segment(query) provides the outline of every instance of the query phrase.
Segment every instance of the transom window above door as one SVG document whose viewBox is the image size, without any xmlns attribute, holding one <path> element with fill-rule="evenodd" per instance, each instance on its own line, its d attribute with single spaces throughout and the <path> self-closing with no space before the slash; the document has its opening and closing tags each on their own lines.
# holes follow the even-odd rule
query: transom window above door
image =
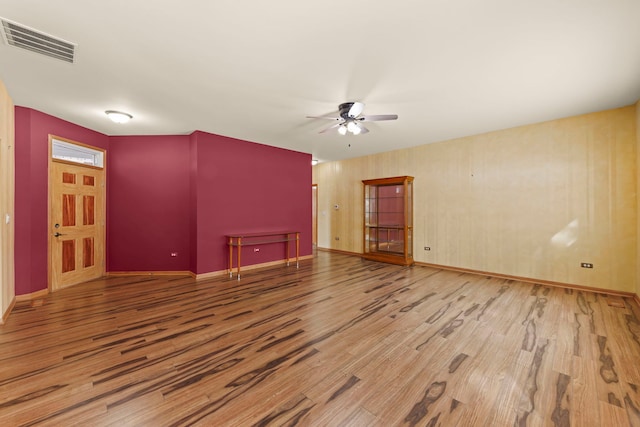
<svg viewBox="0 0 640 427">
<path fill-rule="evenodd" d="M 80 164 L 102 168 L 104 167 L 104 152 L 102 151 L 79 145 L 74 144 L 53 138 L 52 141 L 52 158 Z"/>
</svg>

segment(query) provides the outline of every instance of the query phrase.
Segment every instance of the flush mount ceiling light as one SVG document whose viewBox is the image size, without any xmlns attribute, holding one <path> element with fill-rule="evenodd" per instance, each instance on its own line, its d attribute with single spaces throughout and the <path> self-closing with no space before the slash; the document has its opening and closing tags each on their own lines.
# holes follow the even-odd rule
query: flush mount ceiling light
<svg viewBox="0 0 640 427">
<path fill-rule="evenodd" d="M 312 159 L 311 161 L 311 165 L 314 166 L 318 164 L 318 160 L 316 159 Z"/>
<path fill-rule="evenodd" d="M 118 123 L 125 123 L 129 121 L 132 117 L 130 114 L 118 111 L 112 110 L 108 110 L 104 112 L 113 122 Z"/>
</svg>

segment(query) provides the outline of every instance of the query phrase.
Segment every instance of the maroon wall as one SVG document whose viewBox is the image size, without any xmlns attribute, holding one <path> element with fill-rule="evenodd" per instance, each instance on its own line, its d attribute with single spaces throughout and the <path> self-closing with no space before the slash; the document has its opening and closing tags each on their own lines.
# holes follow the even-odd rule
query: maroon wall
<svg viewBox="0 0 640 427">
<path fill-rule="evenodd" d="M 108 183 L 110 190 L 108 202 L 109 271 L 189 271 L 199 274 L 223 270 L 227 268 L 228 256 L 225 234 L 234 232 L 293 229 L 301 231 L 301 255 L 311 254 L 311 178 L 310 155 L 200 132 L 187 136 L 144 136 L 110 137 Z M 243 252 L 244 266 L 282 259 L 284 255 L 283 244 L 262 246 L 259 253 Z M 178 257 L 170 257 L 171 252 L 178 252 Z"/>
<path fill-rule="evenodd" d="M 301 230 L 301 255 L 311 255 L 311 155 L 200 132 L 185 136 L 140 136 L 110 137 L 31 109 L 16 106 L 16 243 L 15 247 L 17 296 L 47 289 L 48 215 L 48 138 L 51 134 L 107 150 L 107 237 L 106 260 L 107 271 L 191 271 L 199 274 L 223 270 L 227 268 L 228 256 L 225 234 L 239 232 L 286 230 Z M 258 253 L 243 252 L 243 266 L 282 259 L 285 251 L 282 244 L 264 245 Z M 170 257 L 171 252 L 178 252 L 178 257 Z"/>
<path fill-rule="evenodd" d="M 199 274 L 227 269 L 228 257 L 225 234 L 242 232 L 263 231 L 296 230 L 301 232 L 300 251 L 302 256 L 312 254 L 311 233 L 312 222 L 311 201 L 311 155 L 195 131 L 194 135 L 197 152 L 197 177 L 191 180 L 196 182 L 197 214 L 197 264 L 195 272 Z M 243 266 L 282 259 L 284 255 L 284 244 L 273 244 L 259 247 L 261 252 L 243 251 Z"/>
<path fill-rule="evenodd" d="M 198 164 L 197 133 L 192 133 L 189 137 L 190 154 L 189 163 L 189 180 L 190 178 L 189 199 L 191 208 L 189 214 L 189 224 L 190 258 L 189 271 L 194 273 L 197 272 L 198 235 L 197 212 L 197 191 L 198 187 L 197 182 L 198 176 L 197 172 Z"/>
<path fill-rule="evenodd" d="M 48 192 L 48 155 L 49 134 L 101 148 L 108 148 L 108 136 L 29 108 L 15 107 L 16 174 L 15 179 L 16 190 L 15 211 L 15 269 L 16 295 L 22 295 L 45 289 L 48 285 Z"/>
<path fill-rule="evenodd" d="M 108 158 L 108 186 L 110 190 L 107 201 L 108 211 L 107 231 L 109 238 L 107 271 L 190 271 L 190 182 L 189 165 L 190 141 L 189 136 L 125 136 L 110 138 Z M 176 257 L 171 256 L 172 252 L 177 253 Z"/>
</svg>

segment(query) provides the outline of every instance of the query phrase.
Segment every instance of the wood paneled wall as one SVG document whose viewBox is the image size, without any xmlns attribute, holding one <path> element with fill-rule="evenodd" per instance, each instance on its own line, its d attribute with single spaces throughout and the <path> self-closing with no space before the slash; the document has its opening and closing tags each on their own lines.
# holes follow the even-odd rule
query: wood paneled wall
<svg viewBox="0 0 640 427">
<path fill-rule="evenodd" d="M 638 145 L 636 134 L 636 106 L 600 112 L 358 158 L 320 164 L 314 167 L 313 182 L 318 183 L 318 247 L 362 253 L 362 180 L 403 175 L 414 175 L 414 259 L 421 262 L 541 280 L 628 292 L 637 292 L 638 256 L 638 203 L 636 198 Z M 594 269 L 581 268 L 580 262 L 593 263 Z"/>
<path fill-rule="evenodd" d="M 635 118 L 636 132 L 636 141 L 637 159 L 636 163 L 637 183 L 636 189 L 637 209 L 637 219 L 638 217 L 637 228 L 638 235 L 637 238 L 638 242 L 637 257 L 637 264 L 636 287 L 635 293 L 638 298 L 640 298 L 640 99 L 635 105 L 635 110 L 636 114 Z"/>
<path fill-rule="evenodd" d="M 0 81 L 0 311 L 0 322 L 1 324 L 15 298 L 15 280 L 14 247 L 15 232 L 14 223 L 15 162 L 14 123 L 14 105 L 3 83 Z M 7 224 L 7 214 L 9 219 Z"/>
</svg>

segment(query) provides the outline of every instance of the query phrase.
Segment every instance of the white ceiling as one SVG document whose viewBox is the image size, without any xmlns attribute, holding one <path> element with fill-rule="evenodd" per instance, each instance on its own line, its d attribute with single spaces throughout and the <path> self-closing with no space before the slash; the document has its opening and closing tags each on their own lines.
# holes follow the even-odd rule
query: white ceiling
<svg viewBox="0 0 640 427">
<path fill-rule="evenodd" d="M 259 0 L 114 0 L 103 2 L 80 0 L 0 0 L 0 16 L 77 44 L 76 59 L 73 65 L 0 43 L 0 75 L 16 105 L 32 108 L 109 135 L 186 134 L 198 130 L 309 153 L 322 162 L 353 157 L 628 105 L 640 100 L 640 1 L 636 0 L 363 0 L 339 1 Z M 317 133 L 332 122 L 304 117 L 334 113 L 345 100 L 365 102 L 365 114 L 399 114 L 399 120 L 367 124 L 371 132 L 359 136 Z M 128 112 L 135 118 L 124 126 L 111 123 L 103 112 L 110 109 Z"/>
</svg>

